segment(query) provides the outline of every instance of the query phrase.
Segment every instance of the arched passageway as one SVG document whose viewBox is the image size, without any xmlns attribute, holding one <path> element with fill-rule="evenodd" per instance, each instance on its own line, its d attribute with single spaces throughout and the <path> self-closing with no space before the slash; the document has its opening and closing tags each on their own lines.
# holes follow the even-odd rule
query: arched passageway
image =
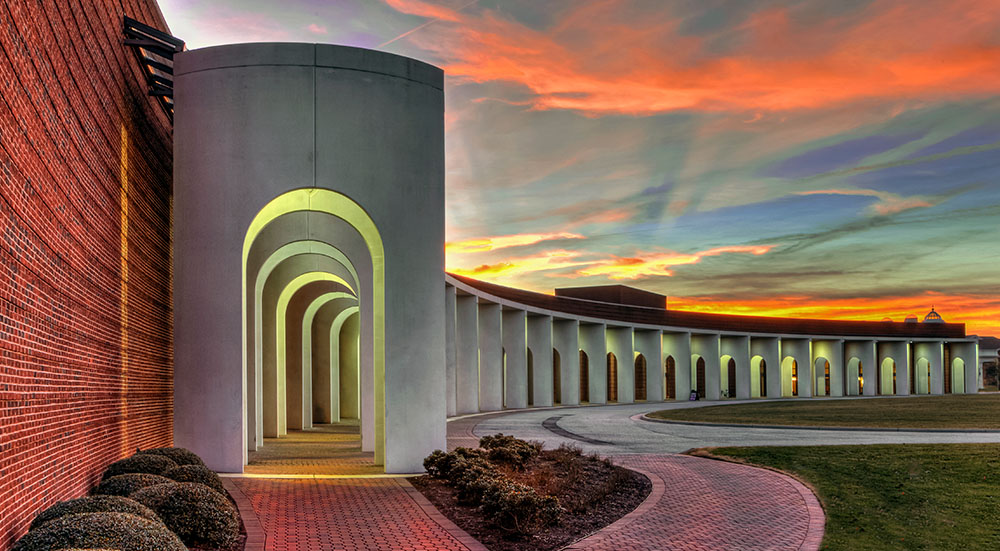
<svg viewBox="0 0 1000 551">
<path fill-rule="evenodd" d="M 608 351 L 607 358 L 607 378 L 606 382 L 607 386 L 607 402 L 618 402 L 618 388 L 617 379 L 618 363 L 617 358 L 614 353 Z"/>
<path fill-rule="evenodd" d="M 831 396 L 831 383 L 830 362 L 825 358 L 819 357 L 814 363 L 814 372 L 816 376 L 816 384 L 815 395 L 820 396 Z"/>
<path fill-rule="evenodd" d="M 930 382 L 931 374 L 931 365 L 928 359 L 921 357 L 915 363 L 915 394 L 929 394 L 931 386 Z"/>
<path fill-rule="evenodd" d="M 864 375 L 862 362 L 856 357 L 852 357 L 848 359 L 846 366 L 845 389 L 845 395 L 863 395 L 864 385 Z"/>
<path fill-rule="evenodd" d="M 897 391 L 896 385 L 897 373 L 897 368 L 895 360 L 891 357 L 887 357 L 883 361 L 880 367 L 880 373 L 878 379 L 877 395 L 896 395 Z"/>
<path fill-rule="evenodd" d="M 553 366 L 553 396 L 555 405 L 559 405 L 562 403 L 561 388 L 561 361 L 559 353 L 557 349 L 553 348 L 552 352 Z"/>
<path fill-rule="evenodd" d="M 736 398 L 737 370 L 737 364 L 735 359 L 729 356 L 723 356 L 721 362 L 724 367 L 723 379 L 724 383 L 722 389 L 724 397 L 731 398 Z"/>
<path fill-rule="evenodd" d="M 798 396 L 798 365 L 797 360 L 787 355 L 782 361 L 781 368 L 782 397 L 793 397 Z"/>
<path fill-rule="evenodd" d="M 666 399 L 676 399 L 676 361 L 672 355 L 666 357 L 665 364 L 665 395 Z"/>
<path fill-rule="evenodd" d="M 636 356 L 634 364 L 634 376 L 635 398 L 637 400 L 646 400 L 647 396 L 646 373 L 647 369 L 645 357 L 641 353 Z"/>
<path fill-rule="evenodd" d="M 956 393 L 965 393 L 965 363 L 963 359 L 957 357 L 951 360 L 952 374 L 951 379 Z"/>
<path fill-rule="evenodd" d="M 756 355 L 751 358 L 750 363 L 751 377 L 750 375 L 751 385 L 751 397 L 756 398 L 767 397 L 767 383 L 766 362 L 761 355 Z"/>
<path fill-rule="evenodd" d="M 581 403 L 589 403 L 589 358 L 586 352 L 582 348 L 579 352 L 580 394 L 580 399 Z"/>
<path fill-rule="evenodd" d="M 704 399 L 706 396 L 707 385 L 706 384 L 706 362 L 702 356 L 696 354 L 692 356 L 692 380 L 694 384 L 691 390 L 696 392 L 698 399 Z"/>
</svg>

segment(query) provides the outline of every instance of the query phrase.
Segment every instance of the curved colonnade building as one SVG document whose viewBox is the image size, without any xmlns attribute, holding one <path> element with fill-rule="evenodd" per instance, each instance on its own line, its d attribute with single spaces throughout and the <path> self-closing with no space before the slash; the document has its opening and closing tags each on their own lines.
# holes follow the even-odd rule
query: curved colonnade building
<svg viewBox="0 0 1000 551">
<path fill-rule="evenodd" d="M 668 310 L 664 296 L 622 286 L 561 289 L 553 297 L 444 274 L 443 72 L 423 63 L 382 52 L 315 44 L 242 44 L 188 51 L 175 56 L 174 275 L 174 427 L 176 444 L 194 449 L 216 470 L 241 472 L 251 451 L 291 430 L 350 419 L 361 426 L 361 445 L 386 472 L 417 472 L 429 451 L 445 447 L 445 416 L 539 406 L 687 399 L 693 391 L 700 399 L 965 393 L 977 391 L 977 345 L 960 324 L 824 321 L 714 315 Z"/>
</svg>

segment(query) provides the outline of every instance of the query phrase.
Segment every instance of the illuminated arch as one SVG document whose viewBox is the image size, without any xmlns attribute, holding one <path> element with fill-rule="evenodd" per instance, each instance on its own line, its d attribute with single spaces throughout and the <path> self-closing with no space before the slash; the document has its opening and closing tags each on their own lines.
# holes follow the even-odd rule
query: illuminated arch
<svg viewBox="0 0 1000 551">
<path fill-rule="evenodd" d="M 847 395 L 863 395 L 864 387 L 864 367 L 861 361 L 858 357 L 853 356 L 847 360 L 846 374 L 847 372 Z"/>
<path fill-rule="evenodd" d="M 720 356 L 720 392 L 723 397 L 732 398 L 736 398 L 736 380 L 737 364 L 735 358 L 728 354 Z"/>
<path fill-rule="evenodd" d="M 385 302 L 385 263 L 384 246 L 379 232 L 373 220 L 358 204 L 343 194 L 330 190 L 318 188 L 306 188 L 291 191 L 278 196 L 262 208 L 251 222 L 245 236 L 242 254 L 242 286 L 243 306 L 242 327 L 244 359 L 244 391 L 246 391 L 247 339 L 247 261 L 250 250 L 256 238 L 267 225 L 284 215 L 302 211 L 324 213 L 344 220 L 360 234 L 367 247 L 372 267 L 372 296 L 365 300 L 371 300 L 373 306 L 372 351 L 374 400 L 374 435 L 375 463 L 383 466 L 385 459 Z"/>
<path fill-rule="evenodd" d="M 705 399 L 707 386 L 706 379 L 706 363 L 703 357 L 698 354 L 692 354 L 691 361 L 691 381 L 692 385 L 691 390 L 696 392 L 699 399 Z"/>
<path fill-rule="evenodd" d="M 751 398 L 756 398 L 767 397 L 767 383 L 766 362 L 761 355 L 754 355 L 750 361 Z"/>
<path fill-rule="evenodd" d="M 782 397 L 793 397 L 798 396 L 798 364 L 796 359 L 791 356 L 786 356 L 782 359 L 781 366 L 781 379 Z"/>
<path fill-rule="evenodd" d="M 831 363 L 824 357 L 817 357 L 814 362 L 814 386 L 815 384 L 814 396 L 831 396 Z"/>
<path fill-rule="evenodd" d="M 644 355 L 636 352 L 634 364 L 634 396 L 635 400 L 647 400 L 647 363 Z"/>
<path fill-rule="evenodd" d="M 965 393 L 965 362 L 963 358 L 959 357 L 955 357 L 952 361 L 952 392 L 958 394 Z"/>
<path fill-rule="evenodd" d="M 921 357 L 916 360 L 914 368 L 916 394 L 930 394 L 930 389 L 931 365 L 929 360 L 925 357 Z"/>
<path fill-rule="evenodd" d="M 323 306 L 339 299 L 352 299 L 355 303 L 357 297 L 349 293 L 341 292 L 328 292 L 313 299 L 303 314 L 302 331 L 302 389 L 303 395 L 302 402 L 304 419 L 312 419 L 312 408 L 306 408 L 306 404 L 312 401 L 314 393 L 314 376 L 312 346 L 312 334 L 316 315 Z M 304 420 L 303 427 L 307 426 Z"/>
<path fill-rule="evenodd" d="M 879 395 L 895 395 L 897 391 L 896 386 L 897 367 L 895 360 L 891 357 L 885 357 L 880 366 L 880 371 L 878 379 L 878 386 L 877 390 Z"/>
</svg>

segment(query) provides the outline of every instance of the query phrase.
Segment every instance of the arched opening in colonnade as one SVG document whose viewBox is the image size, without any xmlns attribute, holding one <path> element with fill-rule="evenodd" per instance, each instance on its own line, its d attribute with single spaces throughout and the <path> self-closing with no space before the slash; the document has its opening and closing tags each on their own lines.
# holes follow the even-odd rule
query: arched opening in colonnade
<svg viewBox="0 0 1000 551">
<path fill-rule="evenodd" d="M 930 362 L 927 358 L 921 357 L 916 360 L 914 367 L 915 383 L 914 394 L 930 394 L 931 384 L 931 366 Z"/>
<path fill-rule="evenodd" d="M 815 387 L 815 391 L 814 395 L 819 396 L 831 396 L 831 368 L 830 363 L 826 358 L 818 357 L 814 363 Z"/>
<path fill-rule="evenodd" d="M 703 357 L 697 354 L 693 354 L 691 364 L 691 380 L 693 384 L 691 390 L 696 392 L 698 399 L 705 399 L 707 387 L 706 380 L 706 363 Z"/>
<path fill-rule="evenodd" d="M 965 393 L 965 361 L 961 358 L 957 357 L 952 359 L 951 364 L 952 374 L 951 378 L 953 386 L 954 392 L 959 393 Z"/>
<path fill-rule="evenodd" d="M 579 352 L 580 398 L 581 403 L 589 403 L 589 358 L 586 352 L 582 348 Z"/>
<path fill-rule="evenodd" d="M 607 352 L 607 376 L 606 380 L 607 398 L 608 403 L 618 401 L 618 388 L 617 379 L 618 363 L 617 358 L 613 352 Z"/>
<path fill-rule="evenodd" d="M 668 355 L 665 361 L 665 395 L 666 399 L 676 399 L 676 361 L 672 355 Z"/>
<path fill-rule="evenodd" d="M 364 210 L 345 195 L 326 189 L 311 188 L 290 191 L 271 200 L 253 218 L 244 237 L 242 257 L 243 356 L 245 387 L 243 418 L 250 452 L 271 442 L 277 446 L 290 430 L 317 430 L 353 416 L 358 420 L 335 431 L 355 434 L 358 450 L 372 466 L 385 464 L 384 421 L 384 250 L 378 229 Z"/>
<path fill-rule="evenodd" d="M 723 355 L 720 359 L 720 389 L 722 397 L 727 398 L 736 398 L 737 368 L 737 364 L 735 359 L 731 356 L 727 355 Z"/>
<path fill-rule="evenodd" d="M 782 359 L 781 368 L 781 379 L 782 397 L 794 397 L 798 396 L 798 364 L 796 359 L 790 356 L 787 356 Z"/>
<path fill-rule="evenodd" d="M 877 394 L 882 395 L 896 395 L 897 391 L 896 381 L 897 377 L 897 368 L 895 360 L 891 357 L 887 357 L 882 361 L 878 378 Z"/>
<path fill-rule="evenodd" d="M 553 347 L 552 351 L 553 371 L 553 401 L 555 405 L 561 405 L 561 361 L 559 353 L 557 349 Z"/>
<path fill-rule="evenodd" d="M 860 359 L 853 356 L 847 360 L 846 369 L 846 376 L 845 380 L 847 384 L 846 387 L 845 395 L 863 395 L 864 385 L 864 379 L 863 366 Z M 853 382 L 856 382 L 856 388 L 853 383 Z"/>
<path fill-rule="evenodd" d="M 759 355 L 751 357 L 750 364 L 751 398 L 758 398 L 767 397 L 767 383 L 766 362 L 763 357 Z"/>
<path fill-rule="evenodd" d="M 637 353 L 634 364 L 634 392 L 635 400 L 647 400 L 646 370 L 647 371 L 646 359 L 641 353 Z"/>
</svg>

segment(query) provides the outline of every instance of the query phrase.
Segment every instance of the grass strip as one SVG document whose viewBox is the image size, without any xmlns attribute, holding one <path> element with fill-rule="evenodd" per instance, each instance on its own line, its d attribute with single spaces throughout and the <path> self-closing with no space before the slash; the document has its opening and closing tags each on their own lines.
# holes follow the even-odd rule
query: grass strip
<svg viewBox="0 0 1000 551">
<path fill-rule="evenodd" d="M 959 395 L 843 400 L 795 400 L 723 405 L 659 411 L 648 414 L 652 417 L 671 420 L 766 425 L 827 426 L 885 428 L 978 429 L 1000 429 L 1000 394 L 985 395 Z"/>
<path fill-rule="evenodd" d="M 812 486 L 823 504 L 826 514 L 826 532 L 821 549 L 850 551 L 867 550 L 1000 550 L 1000 444 L 921 444 L 904 445 L 716 448 L 709 450 L 712 454 L 791 473 Z"/>
</svg>

